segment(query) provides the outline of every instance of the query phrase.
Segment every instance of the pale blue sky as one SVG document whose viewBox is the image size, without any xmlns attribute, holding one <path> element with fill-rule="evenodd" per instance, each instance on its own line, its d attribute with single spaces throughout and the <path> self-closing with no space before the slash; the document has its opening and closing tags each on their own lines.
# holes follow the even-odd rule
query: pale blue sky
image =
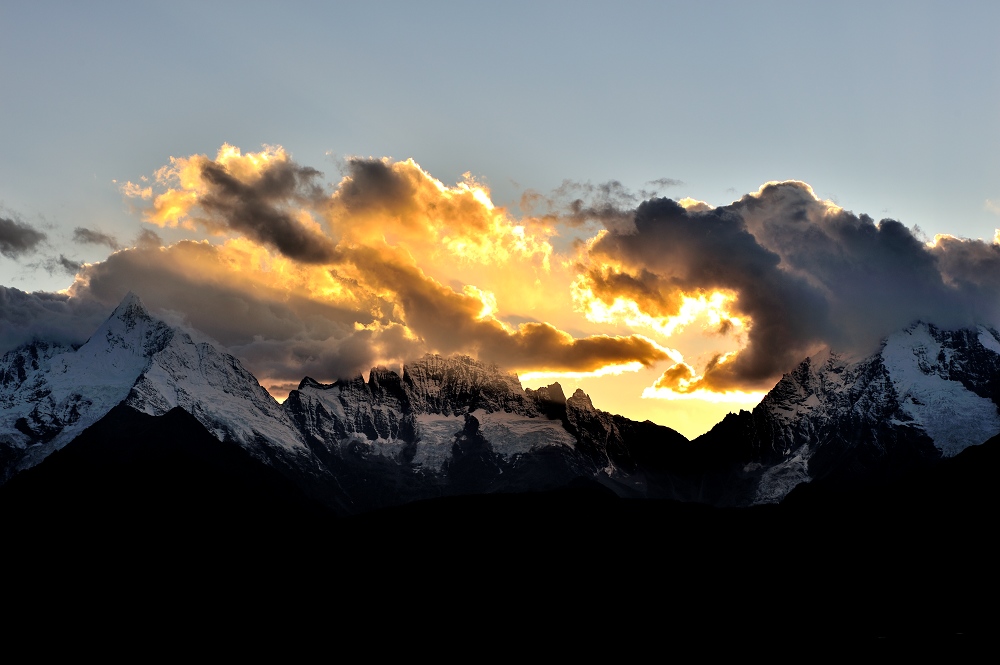
<svg viewBox="0 0 1000 665">
<path fill-rule="evenodd" d="M 917 225 L 926 232 L 990 238 L 1000 221 L 986 200 L 1000 201 L 1000 5 L 985 3 L 599 3 L 221 3 L 3 2 L 0 7 L 0 199 L 4 214 L 46 230 L 50 247 L 34 257 L 0 258 L 0 282 L 23 289 L 65 287 L 70 277 L 28 268 L 45 252 L 98 261 L 104 249 L 68 243 L 75 226 L 109 231 L 126 242 L 141 228 L 112 183 L 150 174 L 172 155 L 213 154 L 224 141 L 254 151 L 263 143 L 283 145 L 298 160 L 337 180 L 339 159 L 346 155 L 410 157 L 447 184 L 467 170 L 490 184 L 497 204 L 510 204 L 527 187 L 547 193 L 566 179 L 596 183 L 615 179 L 634 189 L 658 177 L 684 181 L 664 194 L 724 204 L 773 179 L 801 179 L 849 210 Z"/>
</svg>

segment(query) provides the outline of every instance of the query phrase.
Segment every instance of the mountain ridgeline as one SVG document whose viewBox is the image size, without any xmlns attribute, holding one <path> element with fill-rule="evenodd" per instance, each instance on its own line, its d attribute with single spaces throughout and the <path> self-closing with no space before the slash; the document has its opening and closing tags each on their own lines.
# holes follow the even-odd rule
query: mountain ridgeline
<svg viewBox="0 0 1000 665">
<path fill-rule="evenodd" d="M 1000 432 L 1000 334 L 987 327 L 949 332 L 921 322 L 886 339 L 879 352 L 867 358 L 848 358 L 824 351 L 786 375 L 754 410 L 733 414 L 693 442 L 670 429 L 600 411 L 581 390 L 567 397 L 558 383 L 536 390 L 523 390 L 516 375 L 468 357 L 425 356 L 396 371 L 375 367 L 368 375 L 325 385 L 306 376 L 280 405 L 234 357 L 152 317 L 136 296 L 130 293 L 86 343 L 76 349 L 41 340 L 6 353 L 0 360 L 0 481 L 6 481 L 52 460 L 94 448 L 94 431 L 113 431 L 111 424 L 133 412 L 151 417 L 160 438 L 170 438 L 167 428 L 200 425 L 212 440 L 261 465 L 337 515 L 351 515 L 436 497 L 536 492 L 584 486 L 623 498 L 671 499 L 726 507 L 780 502 L 803 482 L 844 489 L 887 481 L 981 443 Z M 193 417 L 191 421 L 168 416 L 179 409 Z"/>
<path fill-rule="evenodd" d="M 116 597 L 121 620 L 140 630 L 156 612 L 177 611 L 165 598 L 198 598 L 183 610 L 202 613 L 203 626 L 217 626 L 219 613 L 271 621 L 280 607 L 300 634 L 302 618 L 312 616 L 324 640 L 331 625 L 385 640 L 386 616 L 414 626 L 421 641 L 446 624 L 478 637 L 485 625 L 507 626 L 513 616 L 587 649 L 618 634 L 659 648 L 685 641 L 700 649 L 726 635 L 741 648 L 768 636 L 847 646 L 857 637 L 878 647 L 952 645 L 956 637 L 995 633 L 995 618 L 979 602 L 997 593 L 997 578 L 981 554 L 991 549 L 997 500 L 992 487 L 1000 462 L 1000 335 L 994 329 L 943 330 L 921 322 L 888 337 L 875 355 L 853 358 L 825 351 L 800 363 L 752 410 L 730 415 L 694 442 L 665 427 L 600 411 L 581 390 L 567 397 L 559 384 L 524 391 L 515 375 L 467 357 L 424 356 L 395 371 L 384 368 L 328 385 L 306 378 L 278 404 L 236 358 L 156 319 L 130 293 L 85 344 L 74 349 L 41 339 L 0 357 L 0 521 L 4 526 L 3 588 L 31 625 L 49 626 L 52 598 L 77 599 L 76 611 L 60 613 L 106 622 L 89 599 Z M 453 613 L 427 612 L 434 597 L 452 603 Z"/>
<path fill-rule="evenodd" d="M 86 343 L 75 349 L 39 341 L 5 354 L 0 361 L 0 477 L 4 480 L 32 468 L 57 451 L 82 445 L 77 438 L 120 406 L 159 418 L 179 408 L 191 415 L 219 442 L 235 443 L 255 459 L 278 472 L 341 516 L 438 496 L 487 492 L 509 493 L 560 488 L 584 478 L 623 496 L 659 496 L 671 473 L 669 458 L 689 456 L 692 446 L 684 437 L 665 427 L 637 423 L 597 410 L 581 390 L 567 399 L 558 383 L 536 391 L 521 389 L 517 376 L 466 357 L 444 358 L 430 355 L 406 365 L 401 374 L 384 368 L 373 368 L 367 381 L 360 377 L 324 385 L 308 377 L 279 405 L 237 359 L 151 317 L 137 297 L 130 293 Z"/>
</svg>

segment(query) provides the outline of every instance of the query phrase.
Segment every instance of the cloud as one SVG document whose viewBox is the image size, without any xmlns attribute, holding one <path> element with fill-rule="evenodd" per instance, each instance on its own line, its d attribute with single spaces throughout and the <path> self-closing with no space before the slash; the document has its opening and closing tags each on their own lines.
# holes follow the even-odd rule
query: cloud
<svg viewBox="0 0 1000 665">
<path fill-rule="evenodd" d="M 67 274 L 76 275 L 83 265 L 82 263 L 69 259 L 63 255 L 60 255 L 58 259 L 54 260 L 54 265 L 62 268 Z"/>
<path fill-rule="evenodd" d="M 493 206 L 488 188 L 467 173 L 462 181 L 450 188 L 425 172 L 414 161 L 392 162 L 388 160 L 352 158 L 347 161 L 344 177 L 329 199 L 324 212 L 332 233 L 345 244 L 384 245 L 405 247 L 409 254 L 429 264 L 446 258 L 461 265 L 506 265 L 512 260 L 546 268 L 552 250 L 545 228 L 528 229 L 512 218 L 505 209 Z"/>
<path fill-rule="evenodd" d="M 842 350 L 873 350 L 880 337 L 919 318 L 947 326 L 997 320 L 998 246 L 946 237 L 929 246 L 896 220 L 875 221 L 817 198 L 808 184 L 792 181 L 769 184 L 729 205 L 717 207 L 691 199 L 672 200 L 653 196 L 657 190 L 681 184 L 668 178 L 645 183 L 654 189 L 633 192 L 617 181 L 595 184 L 567 181 L 549 197 L 526 191 L 521 204 L 531 215 L 522 221 L 493 204 L 487 187 L 468 174 L 451 187 L 435 179 L 412 160 L 349 158 L 336 185 L 323 184 L 320 171 L 296 163 L 280 146 L 247 153 L 225 144 L 214 158 L 198 155 L 171 159 L 149 186 L 122 189 L 146 207 L 147 222 L 213 235 L 212 241 L 185 241 L 165 247 L 151 230 L 101 263 L 83 266 L 70 294 L 113 305 L 126 289 L 135 290 L 149 305 L 238 352 L 262 378 L 277 385 L 296 382 L 305 372 L 322 380 L 352 375 L 373 364 L 401 362 L 425 352 L 466 353 L 525 372 L 595 373 L 610 367 L 648 367 L 672 361 L 652 390 L 699 394 L 766 389 L 807 355 L 826 345 Z M 684 357 L 660 342 L 692 333 L 696 321 L 711 344 Z M 80 228 L 80 241 L 114 241 Z M 551 240 L 562 232 L 571 235 L 556 250 Z"/>
<path fill-rule="evenodd" d="M 717 292 L 732 293 L 731 312 L 746 324 L 744 346 L 735 353 L 718 354 L 707 362 L 699 379 L 679 365 L 665 373 L 656 387 L 722 390 L 768 388 L 785 371 L 822 344 L 841 350 L 872 350 L 882 336 L 920 319 L 948 326 L 997 320 L 1000 277 L 1000 251 L 995 244 L 947 238 L 929 248 L 901 223 L 887 218 L 876 224 L 870 217 L 857 215 L 817 198 L 809 186 L 799 182 L 770 183 L 730 205 L 712 209 L 685 207 L 665 198 L 643 202 L 635 211 L 635 231 L 603 233 L 587 247 L 580 291 L 599 305 L 610 308 L 618 298 L 632 304 L 637 311 L 662 320 L 679 315 L 684 296 Z"/>
<path fill-rule="evenodd" d="M 631 231 L 635 206 L 644 200 L 657 196 L 661 190 L 683 184 L 679 179 L 661 178 L 644 183 L 653 187 L 634 192 L 617 180 L 596 184 L 566 180 L 550 195 L 545 196 L 530 189 L 521 196 L 520 207 L 527 214 L 539 214 L 542 220 L 572 227 L 579 227 L 595 221 L 608 229 L 619 231 Z"/>
<path fill-rule="evenodd" d="M 8 218 L 0 217 L 0 254 L 15 259 L 24 254 L 35 251 L 39 244 L 46 240 L 46 234 L 24 223 Z"/>
<path fill-rule="evenodd" d="M 610 181 L 596 185 L 566 181 L 555 191 L 556 201 L 573 196 L 564 206 L 565 212 L 558 218 L 563 224 L 578 225 L 593 221 L 598 222 L 608 229 L 630 231 L 632 227 L 632 219 L 634 208 L 643 198 L 640 194 L 634 193 L 617 181 Z"/>
<path fill-rule="evenodd" d="M 156 172 L 156 182 L 167 189 L 154 197 L 143 190 L 123 189 L 124 195 L 146 199 L 153 198 L 153 208 L 146 211 L 146 220 L 161 226 L 180 226 L 194 230 L 198 225 L 214 233 L 237 232 L 275 249 L 294 260 L 311 263 L 328 263 L 334 260 L 334 242 L 325 234 L 310 213 L 309 209 L 322 204 L 325 193 L 318 179 L 323 175 L 314 168 L 298 166 L 280 147 L 266 146 L 262 152 L 243 154 L 238 148 L 225 144 L 214 159 L 199 155 L 183 158 L 171 158 L 171 164 Z"/>
<path fill-rule="evenodd" d="M 656 188 L 661 189 L 683 186 L 684 182 L 683 181 L 671 178 L 661 178 L 649 181 L 646 184 L 655 186 Z"/>
<path fill-rule="evenodd" d="M 821 293 L 802 278 L 779 269 L 780 257 L 758 243 L 738 215 L 731 210 L 689 211 L 670 199 L 656 199 L 642 203 L 635 212 L 635 233 L 605 233 L 590 246 L 589 257 L 593 263 L 587 278 L 595 297 L 609 304 L 618 296 L 636 301 L 640 310 L 660 319 L 680 315 L 683 295 L 727 291 L 736 293 L 735 310 L 753 321 L 746 348 L 730 364 L 716 358 L 706 373 L 706 383 L 716 389 L 728 389 L 747 383 L 772 382 L 774 375 L 801 358 L 823 338 L 821 332 L 827 317 L 826 304 Z"/>
<path fill-rule="evenodd" d="M 658 380 L 654 384 L 654 389 L 668 389 L 682 391 L 696 378 L 696 374 L 693 368 L 684 362 L 676 364 L 665 370 Z"/>
<path fill-rule="evenodd" d="M 516 369 L 593 371 L 610 365 L 637 363 L 647 367 L 668 357 L 666 350 L 645 337 L 594 335 L 576 338 L 548 323 L 528 322 L 514 328 L 494 317 L 489 309 L 497 304 L 491 293 L 470 285 L 458 292 L 422 273 L 404 248 L 354 246 L 338 250 L 341 263 L 334 269 L 294 261 L 243 237 L 221 243 L 183 241 L 167 247 L 150 245 L 122 250 L 102 262 L 84 265 L 70 292 L 74 298 L 113 307 L 128 289 L 136 292 L 152 310 L 172 322 L 192 329 L 236 352 L 265 385 L 295 383 L 307 374 L 325 380 L 355 375 L 377 364 L 398 364 L 428 352 L 463 352 Z"/>
<path fill-rule="evenodd" d="M 95 244 L 104 245 L 113 250 L 120 250 L 120 245 L 116 238 L 108 234 L 82 227 L 78 227 L 74 229 L 73 240 L 75 242 L 85 244 Z"/>
<path fill-rule="evenodd" d="M 184 241 L 164 248 L 153 244 L 119 251 L 102 262 L 84 265 L 70 292 L 75 299 L 101 303 L 110 310 L 128 289 L 136 292 L 151 309 L 171 322 L 196 331 L 236 352 L 264 384 L 293 384 L 307 374 L 325 380 L 355 375 L 377 364 L 398 364 L 430 351 L 467 353 L 514 368 L 590 371 L 610 365 L 636 363 L 647 366 L 668 357 L 665 350 L 644 337 L 595 335 L 576 338 L 548 323 L 530 322 L 513 328 L 484 311 L 496 302 L 490 293 L 472 286 L 456 291 L 421 272 L 404 248 L 354 246 L 338 250 L 341 261 L 334 269 L 296 262 L 244 237 L 218 244 Z"/>
<path fill-rule="evenodd" d="M 390 292 L 396 318 L 425 343 L 426 350 L 443 353 L 471 353 L 482 359 L 516 369 L 590 372 L 607 366 L 637 362 L 646 367 L 669 357 L 668 352 L 650 340 L 637 335 L 615 337 L 603 335 L 576 338 L 547 323 L 529 322 L 516 327 L 506 325 L 489 312 L 493 303 L 474 287 L 460 293 L 429 278 L 416 266 L 407 264 L 399 255 L 367 248 L 358 248 L 349 252 L 348 259 L 363 275 L 363 281 L 376 290 Z"/>
<path fill-rule="evenodd" d="M 225 145 L 213 160 L 201 155 L 174 159 L 156 174 L 154 193 L 135 188 L 122 191 L 152 202 L 144 217 L 157 225 L 190 228 L 229 236 L 222 244 L 184 242 L 162 249 L 158 237 L 85 269 L 73 292 L 113 301 L 126 283 L 153 306 L 177 312 L 182 320 L 243 354 L 258 366 L 290 380 L 288 368 L 299 374 L 305 362 L 311 373 L 328 379 L 357 373 L 360 363 L 403 361 L 426 351 L 457 348 L 455 342 L 438 341 L 434 328 L 442 325 L 403 303 L 408 297 L 447 316 L 456 329 L 484 333 L 460 346 L 490 354 L 489 347 L 516 335 L 497 321 L 476 323 L 485 298 L 509 300 L 530 308 L 540 298 L 533 285 L 551 274 L 548 262 L 552 250 L 542 229 L 527 230 L 490 201 L 488 190 L 469 175 L 450 188 L 425 173 L 415 162 L 352 158 L 346 162 L 342 180 L 333 189 L 320 185 L 320 172 L 297 164 L 278 146 L 247 154 Z M 307 304 L 322 312 L 309 331 L 300 328 Z M 550 330 L 529 328 L 535 339 L 551 342 Z M 527 285 L 508 278 L 515 263 Z M 389 285 L 387 275 L 402 275 L 403 281 Z M 476 283 L 497 282 L 490 290 L 477 289 Z"/>
<path fill-rule="evenodd" d="M 208 242 L 183 241 L 167 247 L 140 247 L 116 252 L 101 263 L 88 264 L 70 290 L 74 296 L 91 299 L 113 306 L 130 290 L 138 294 L 149 307 L 159 310 L 181 313 L 187 323 L 225 345 L 245 345 L 257 338 L 288 339 L 301 332 L 323 339 L 350 331 L 358 319 L 373 321 L 371 313 L 359 318 L 358 313 L 377 308 L 376 298 L 351 294 L 339 299 L 331 293 L 319 298 L 322 289 L 335 290 L 338 285 L 324 270 L 292 263 L 249 241 L 236 239 L 217 246 Z"/>
<path fill-rule="evenodd" d="M 1000 323 L 1000 299 L 997 294 L 1000 289 L 1000 245 L 996 241 L 989 243 L 979 240 L 965 240 L 949 236 L 938 236 L 928 250 L 933 257 L 952 298 L 951 307 L 956 313 L 953 317 L 960 323 Z"/>
<path fill-rule="evenodd" d="M 311 195 L 320 195 L 312 181 L 321 174 L 314 169 L 299 167 L 292 162 L 281 160 L 262 169 L 248 182 L 222 164 L 209 162 L 202 165 L 201 175 L 209 190 L 199 200 L 199 204 L 213 219 L 266 245 L 273 247 L 286 256 L 306 263 L 331 263 L 335 258 L 334 244 L 321 230 L 307 212 L 296 214 L 286 208 L 289 204 L 300 204 Z"/>
<path fill-rule="evenodd" d="M 104 261 L 84 266 L 69 292 L 77 301 L 98 303 L 107 315 L 129 289 L 135 292 L 152 311 L 173 325 L 180 325 L 203 339 L 222 345 L 240 357 L 262 382 L 298 382 L 306 374 L 325 380 L 354 375 L 384 360 L 411 358 L 400 330 L 382 316 L 372 315 L 388 305 L 356 284 L 350 293 L 343 292 L 344 285 L 323 268 L 308 264 L 297 264 L 245 239 L 234 239 L 217 246 L 208 242 L 183 241 L 166 247 L 150 244 L 116 252 Z"/>
<path fill-rule="evenodd" d="M 143 229 L 137 235 L 134 244 L 136 247 L 148 249 L 159 247 L 163 245 L 163 240 L 157 233 L 149 229 Z"/>
<path fill-rule="evenodd" d="M 41 269 L 46 271 L 49 275 L 53 275 L 57 273 L 75 276 L 84 264 L 71 259 L 62 254 L 57 257 L 49 256 L 37 261 L 27 264 L 28 268 L 35 270 Z"/>
<path fill-rule="evenodd" d="M 101 303 L 88 299 L 74 298 L 64 294 L 42 292 L 28 293 L 12 288 L 0 286 L 0 354 L 36 340 L 41 340 L 69 345 L 78 345 L 84 343 L 98 326 L 104 321 L 111 311 Z"/>
</svg>

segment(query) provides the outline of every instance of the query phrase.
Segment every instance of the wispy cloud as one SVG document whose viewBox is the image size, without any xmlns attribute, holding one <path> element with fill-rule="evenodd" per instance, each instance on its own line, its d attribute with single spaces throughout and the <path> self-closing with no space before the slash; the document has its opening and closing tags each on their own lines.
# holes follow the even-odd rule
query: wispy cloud
<svg viewBox="0 0 1000 665">
<path fill-rule="evenodd" d="M 120 249 L 120 245 L 116 238 L 111 235 L 102 232 L 81 227 L 74 228 L 73 241 L 82 244 L 96 244 L 106 246 L 113 250 Z"/>
</svg>

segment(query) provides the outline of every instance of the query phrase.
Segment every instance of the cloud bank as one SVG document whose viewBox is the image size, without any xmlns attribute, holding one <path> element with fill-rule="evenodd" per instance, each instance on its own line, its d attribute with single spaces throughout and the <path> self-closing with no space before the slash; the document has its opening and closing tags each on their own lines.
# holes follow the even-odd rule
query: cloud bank
<svg viewBox="0 0 1000 665">
<path fill-rule="evenodd" d="M 525 194 L 520 218 L 493 204 L 487 186 L 468 175 L 453 186 L 444 185 L 411 161 L 350 157 L 335 184 L 274 145 L 252 154 L 224 144 L 214 158 L 203 155 L 174 158 L 141 186 L 126 182 L 121 191 L 143 209 L 143 219 L 152 226 L 183 229 L 191 238 L 167 245 L 148 227 L 126 248 L 113 235 L 78 227 L 73 241 L 117 250 L 100 263 L 81 264 L 65 259 L 59 265 L 77 274 L 66 294 L 25 294 L 8 288 L 0 315 L 4 350 L 45 330 L 78 344 L 130 289 L 158 314 L 228 347 L 243 359 L 266 386 L 288 387 L 306 375 L 325 380 L 354 375 L 378 364 L 394 366 L 427 352 L 469 354 L 524 373 L 580 375 L 653 368 L 649 391 L 660 396 L 717 395 L 766 390 L 805 357 L 826 345 L 843 352 L 873 352 L 882 336 L 920 319 L 950 326 L 1000 322 L 1000 244 L 940 236 L 929 244 L 898 221 L 858 215 L 816 197 L 809 185 L 792 181 L 769 184 L 727 205 L 715 207 L 692 199 L 657 198 L 658 190 L 683 184 L 668 178 L 648 182 L 649 191 L 631 192 L 615 181 L 599 185 L 567 183 L 551 195 Z M 34 249 L 46 236 L 11 220 L 0 220 L 0 248 L 16 256 Z"/>
<path fill-rule="evenodd" d="M 998 322 L 1000 245 L 942 236 L 929 246 L 899 222 L 888 218 L 876 223 L 866 215 L 859 216 L 817 198 L 809 186 L 800 182 L 771 183 L 727 206 L 687 208 L 669 199 L 648 200 L 635 208 L 633 232 L 610 231 L 600 235 L 588 248 L 581 284 L 589 298 L 610 308 L 618 298 L 633 303 L 636 309 L 662 321 L 678 315 L 685 295 L 719 292 L 731 294 L 730 313 L 746 323 L 744 345 L 737 353 L 715 356 L 697 377 L 688 365 L 672 367 L 662 375 L 656 387 L 685 391 L 767 388 L 805 356 L 825 345 L 841 351 L 873 351 L 880 338 L 919 319 L 947 327 Z"/>
<path fill-rule="evenodd" d="M 552 228 L 542 222 L 527 226 L 491 202 L 487 188 L 469 176 L 454 186 L 444 186 L 411 161 L 351 158 L 337 184 L 324 184 L 320 171 L 298 164 L 277 146 L 248 154 L 225 145 L 213 159 L 202 155 L 175 159 L 156 173 L 151 189 L 125 183 L 122 193 L 146 205 L 143 219 L 157 226 L 181 228 L 203 238 L 164 246 L 150 239 L 115 253 L 100 263 L 83 265 L 69 293 L 72 298 L 112 305 L 130 288 L 151 307 L 236 351 L 267 384 L 293 384 L 306 374 L 329 380 L 362 372 L 377 364 L 397 364 L 427 352 L 470 354 L 520 371 L 591 372 L 614 366 L 651 367 L 672 357 L 671 350 L 639 333 L 569 333 L 548 315 L 565 308 L 566 275 L 563 265 L 552 265 Z M 101 241 L 100 235 L 79 233 L 80 240 Z"/>
</svg>

